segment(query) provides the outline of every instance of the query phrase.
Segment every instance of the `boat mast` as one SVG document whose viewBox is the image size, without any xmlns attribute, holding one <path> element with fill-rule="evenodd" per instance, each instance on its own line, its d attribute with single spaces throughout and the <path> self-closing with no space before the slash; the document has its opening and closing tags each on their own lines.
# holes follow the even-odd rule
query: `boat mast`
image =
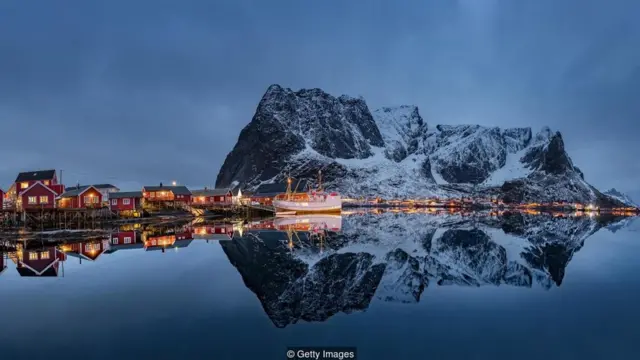
<svg viewBox="0 0 640 360">
<path fill-rule="evenodd" d="M 287 179 L 287 187 L 286 192 L 287 196 L 287 200 L 290 200 L 291 198 L 291 179 L 289 176 Z"/>
<path fill-rule="evenodd" d="M 322 174 L 320 169 L 318 172 L 318 192 L 322 192 L 323 191 L 322 186 Z"/>
</svg>

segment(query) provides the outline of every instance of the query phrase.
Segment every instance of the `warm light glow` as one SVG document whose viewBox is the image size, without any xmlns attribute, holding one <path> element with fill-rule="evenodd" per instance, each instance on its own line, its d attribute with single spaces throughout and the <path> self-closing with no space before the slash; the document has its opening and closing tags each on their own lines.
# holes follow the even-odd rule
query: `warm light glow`
<svg viewBox="0 0 640 360">
<path fill-rule="evenodd" d="M 176 186 L 177 184 L 176 180 L 175 182 L 174 180 L 172 183 L 173 186 Z"/>
</svg>

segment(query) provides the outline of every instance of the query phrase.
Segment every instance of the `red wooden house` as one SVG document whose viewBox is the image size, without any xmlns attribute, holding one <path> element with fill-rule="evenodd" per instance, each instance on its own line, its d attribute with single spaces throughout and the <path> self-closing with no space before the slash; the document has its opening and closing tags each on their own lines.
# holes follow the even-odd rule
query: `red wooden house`
<svg viewBox="0 0 640 360">
<path fill-rule="evenodd" d="M 142 192 L 143 197 L 145 201 L 154 202 L 180 202 L 188 204 L 191 203 L 192 193 L 184 186 L 163 186 L 161 183 L 160 186 L 147 186 L 143 187 Z"/>
<path fill-rule="evenodd" d="M 19 210 L 28 210 L 51 209 L 56 207 L 55 201 L 59 194 L 55 190 L 39 181 L 38 181 L 19 193 L 16 203 L 16 208 Z"/>
<path fill-rule="evenodd" d="M 55 170 L 36 170 L 38 171 L 23 172 L 19 173 L 14 183 L 15 185 L 15 195 L 18 195 L 22 192 L 26 190 L 37 182 L 39 182 L 48 187 L 58 194 L 64 193 L 64 186 L 58 182 Z"/>
<path fill-rule="evenodd" d="M 60 269 L 60 264 L 66 260 L 66 256 L 65 253 L 59 250 L 54 246 L 50 246 L 39 249 L 29 249 L 18 253 L 16 265 L 18 273 L 22 276 L 38 276 L 57 277 Z"/>
<path fill-rule="evenodd" d="M 91 241 L 81 242 L 62 245 L 61 249 L 69 256 L 77 257 L 82 264 L 82 260 L 96 261 L 98 257 L 104 253 L 109 250 L 110 244 L 109 240 L 93 240 Z"/>
<path fill-rule="evenodd" d="M 109 205 L 111 210 L 115 212 L 133 212 L 141 209 L 142 192 L 114 192 L 109 194 Z"/>
<path fill-rule="evenodd" d="M 226 188 L 220 189 L 208 189 L 206 188 L 202 190 L 192 190 L 192 205 L 215 206 L 220 206 L 224 207 L 233 205 L 233 195 L 231 189 Z"/>
<path fill-rule="evenodd" d="M 95 186 L 87 186 L 85 187 L 77 187 L 63 193 L 57 199 L 57 207 L 67 209 L 75 209 L 98 208 L 102 208 L 102 194 Z"/>
</svg>

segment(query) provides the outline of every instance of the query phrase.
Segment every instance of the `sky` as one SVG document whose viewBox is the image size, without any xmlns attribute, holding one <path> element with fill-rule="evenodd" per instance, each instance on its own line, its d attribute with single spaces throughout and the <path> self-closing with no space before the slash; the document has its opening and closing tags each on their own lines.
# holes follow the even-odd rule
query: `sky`
<svg viewBox="0 0 640 360">
<path fill-rule="evenodd" d="M 54 168 L 63 170 L 63 183 L 113 183 L 125 190 L 139 189 L 141 185 L 174 181 L 191 186 L 213 185 L 222 162 L 235 143 L 241 129 L 249 123 L 261 97 L 269 85 L 276 83 L 293 89 L 320 88 L 335 95 L 363 96 L 372 110 L 382 106 L 417 105 L 428 124 L 478 124 L 490 126 L 531 126 L 534 130 L 546 125 L 562 132 L 569 155 L 591 183 L 602 189 L 615 187 L 640 199 L 640 166 L 636 152 L 640 129 L 640 0 L 540 0 L 536 1 L 460 0 L 337 1 L 331 0 L 86 1 L 2 0 L 0 8 L 0 187 L 6 190 L 19 171 Z"/>
</svg>

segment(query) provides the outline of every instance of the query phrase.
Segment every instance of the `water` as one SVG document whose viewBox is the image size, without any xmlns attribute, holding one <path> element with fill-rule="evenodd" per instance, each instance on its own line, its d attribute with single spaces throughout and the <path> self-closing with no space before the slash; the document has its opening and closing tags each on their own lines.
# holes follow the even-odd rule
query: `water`
<svg viewBox="0 0 640 360">
<path fill-rule="evenodd" d="M 423 358 L 446 359 L 625 359 L 637 354 L 640 314 L 639 220 L 616 223 L 590 217 L 556 218 L 551 216 L 513 215 L 505 217 L 384 213 L 342 216 L 339 232 L 293 232 L 291 250 L 286 232 L 261 229 L 275 225 L 267 221 L 252 228 L 235 226 L 232 240 L 204 240 L 226 238 L 192 226 L 169 231 L 183 247 L 151 252 L 133 244 L 118 248 L 105 239 L 102 248 L 81 260 L 70 252 L 51 277 L 21 276 L 12 260 L 0 277 L 0 305 L 3 310 L 0 331 L 2 359 L 49 359 L 53 357 L 92 359 L 284 359 L 287 346 L 357 346 L 359 359 L 404 359 Z M 136 232 L 136 241 L 159 239 Z M 47 245 L 27 245 L 42 252 Z M 275 223 L 280 230 L 290 228 L 287 224 Z M 315 221 L 322 226 L 335 220 Z M 88 259 L 107 249 L 93 261 Z M 299 223 L 298 230 L 309 230 Z"/>
</svg>

